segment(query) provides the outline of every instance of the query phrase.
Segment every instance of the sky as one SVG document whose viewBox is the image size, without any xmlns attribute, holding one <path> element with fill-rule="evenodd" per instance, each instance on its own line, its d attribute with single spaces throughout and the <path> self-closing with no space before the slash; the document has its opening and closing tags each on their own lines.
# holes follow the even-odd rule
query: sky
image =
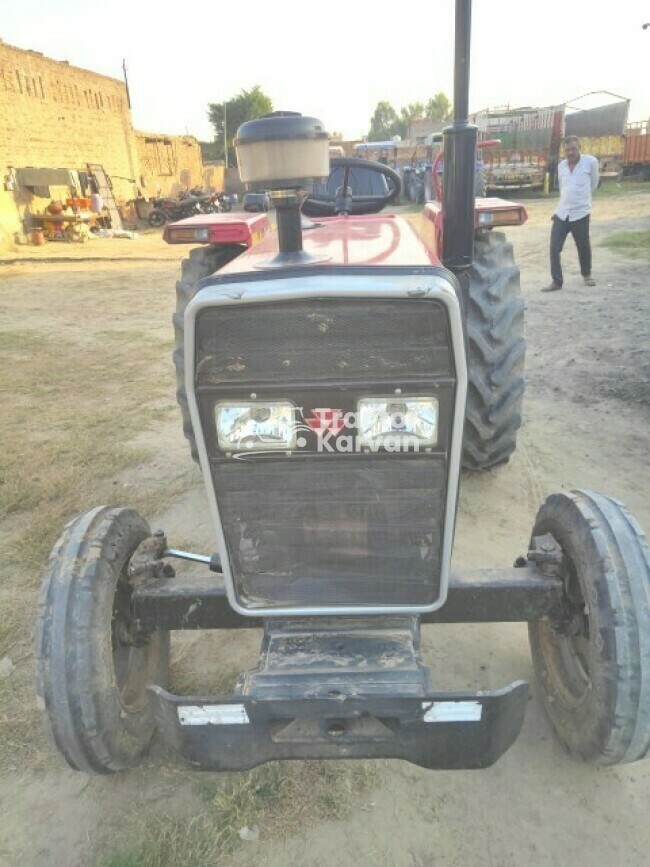
<svg viewBox="0 0 650 867">
<path fill-rule="evenodd" d="M 319 118 L 330 133 L 339 132 L 346 138 L 360 138 L 367 133 L 376 104 L 385 99 L 397 109 L 443 91 L 453 100 L 453 48 L 454 0 L 410 0 L 405 4 L 301 2 L 297 0 L 193 0 L 184 4 L 150 0 L 0 0 L 0 40 L 116 78 L 122 78 L 122 59 L 127 61 L 134 126 L 143 131 L 193 135 L 204 141 L 214 138 L 207 116 L 207 103 L 224 101 L 258 84 L 272 100 L 275 110 L 293 110 Z M 650 0 L 623 0 L 602 7 L 593 0 L 473 0 L 470 111 L 499 106 L 539 106 L 566 102 L 590 92 L 603 90 L 631 99 L 629 121 L 650 118 L 650 27 L 643 31 L 642 24 L 650 21 Z M 605 97 L 581 103 L 582 107 L 614 100 Z"/>
</svg>

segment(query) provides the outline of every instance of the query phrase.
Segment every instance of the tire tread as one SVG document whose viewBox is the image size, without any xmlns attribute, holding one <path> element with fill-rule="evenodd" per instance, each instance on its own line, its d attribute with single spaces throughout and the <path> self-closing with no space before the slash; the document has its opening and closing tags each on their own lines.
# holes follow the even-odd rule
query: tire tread
<svg viewBox="0 0 650 867">
<path fill-rule="evenodd" d="M 240 255 L 244 248 L 240 245 L 233 244 L 224 246 L 208 246 L 192 249 L 188 257 L 181 262 L 181 278 L 176 284 L 176 309 L 172 318 L 174 329 L 174 340 L 173 361 L 176 373 L 176 395 L 182 418 L 183 432 L 188 441 L 193 460 L 198 462 L 198 453 L 189 408 L 185 383 L 184 332 L 184 316 L 187 306 L 197 292 L 196 286 L 199 281 L 211 275 L 230 261 Z"/>
<path fill-rule="evenodd" d="M 644 758 L 650 751 L 650 556 L 645 536 L 636 522 L 622 504 L 610 497 L 582 490 L 550 495 L 539 511 L 533 535 L 556 529 L 564 535 L 567 544 L 580 553 L 583 585 L 593 596 L 587 600 L 590 606 L 597 606 L 598 639 L 603 649 L 590 659 L 599 669 L 592 672 L 592 680 L 602 687 L 599 695 L 594 692 L 587 707 L 590 715 L 580 720 L 567 709 L 558 708 L 557 698 L 541 676 L 540 681 L 544 706 L 558 735 L 571 751 L 594 764 L 610 765 L 628 763 Z M 531 623 L 529 631 L 536 672 L 541 675 L 551 662 L 544 652 L 543 625 Z"/>
<path fill-rule="evenodd" d="M 481 471 L 507 461 L 516 448 L 517 430 L 521 427 L 526 345 L 524 337 L 524 304 L 520 294 L 520 274 L 513 261 L 512 246 L 501 232 L 491 232 L 475 241 L 475 258 L 470 274 L 469 289 L 465 302 L 467 330 L 468 390 L 463 448 L 463 467 Z"/>
<path fill-rule="evenodd" d="M 153 733 L 153 717 L 148 709 L 130 715 L 131 727 L 129 731 L 115 719 L 106 695 L 116 691 L 112 666 L 105 665 L 105 655 L 98 648 L 105 639 L 105 613 L 113 597 L 115 571 L 124 557 L 125 545 L 137 544 L 149 534 L 149 526 L 133 509 L 101 506 L 79 517 L 68 524 L 51 553 L 40 594 L 36 642 L 37 692 L 44 714 L 49 738 L 57 751 L 73 769 L 93 773 L 110 773 L 136 764 Z M 161 653 L 158 662 L 158 680 L 164 685 L 168 665 L 169 637 L 165 634 L 159 637 Z M 111 594 L 104 606 L 101 598 Z"/>
</svg>

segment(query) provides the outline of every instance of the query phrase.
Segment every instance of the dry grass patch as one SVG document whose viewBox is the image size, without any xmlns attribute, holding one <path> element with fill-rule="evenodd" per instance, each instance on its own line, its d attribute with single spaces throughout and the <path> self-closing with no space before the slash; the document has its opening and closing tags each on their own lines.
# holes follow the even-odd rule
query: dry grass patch
<svg viewBox="0 0 650 867">
<path fill-rule="evenodd" d="M 247 828 L 263 842 L 273 838 L 282 838 L 304 832 L 305 826 L 317 821 L 343 819 L 360 809 L 367 808 L 373 791 L 379 786 L 382 763 L 369 761 L 295 761 L 281 763 L 273 762 L 243 773 L 196 773 L 182 769 L 170 771 L 177 776 L 176 791 L 189 783 L 203 806 L 191 804 L 187 810 L 177 804 L 162 812 L 146 801 L 130 808 L 127 816 L 119 819 L 120 843 L 116 845 L 114 834 L 107 833 L 97 848 L 94 867 L 176 867 L 182 865 L 209 867 L 230 864 L 242 847 L 256 845 L 242 842 L 241 831 Z M 206 665 L 204 642 L 187 640 L 187 648 L 175 648 L 170 687 L 175 694 L 196 694 L 204 690 L 212 695 L 231 693 L 242 667 L 226 664 L 219 667 Z"/>
<path fill-rule="evenodd" d="M 88 341 L 57 339 L 35 330 L 0 333 L 0 422 L 3 446 L 0 456 L 0 519 L 19 515 L 20 530 L 5 548 L 0 565 L 18 567 L 29 572 L 40 567 L 67 519 L 97 501 L 97 482 L 143 460 L 146 453 L 127 444 L 132 437 L 160 415 L 159 399 L 168 391 L 168 384 L 152 373 L 163 365 L 170 347 L 169 341 L 137 339 L 137 334 L 126 332 L 100 333 Z"/>
<path fill-rule="evenodd" d="M 240 830 L 247 828 L 259 832 L 260 840 L 303 833 L 306 825 L 315 821 L 342 819 L 367 805 L 370 793 L 379 786 L 380 766 L 377 762 L 344 762 L 301 761 L 285 763 L 271 763 L 245 773 L 201 775 L 196 785 L 206 804 L 205 810 L 190 818 L 180 818 L 160 813 L 135 822 L 126 832 L 126 844 L 97 859 L 97 867 L 175 867 L 182 864 L 194 867 L 215 867 L 228 863 L 242 844 Z"/>
<path fill-rule="evenodd" d="M 118 474 L 146 460 L 148 451 L 131 445 L 135 435 L 176 412 L 172 397 L 173 382 L 169 364 L 171 341 L 133 330 L 82 332 L 62 325 L 58 332 L 23 329 L 0 331 L 0 542 L 0 657 L 9 656 L 17 667 L 0 684 L 0 767 L 11 768 L 51 762 L 34 706 L 32 645 L 39 585 L 47 555 L 70 518 L 101 503 L 132 505 L 145 513 L 161 511 L 160 489 L 129 487 L 127 492 Z M 177 497 L 188 486 L 188 478 L 167 474 L 164 483 L 165 498 Z M 110 325 L 110 311 L 104 320 Z"/>
</svg>

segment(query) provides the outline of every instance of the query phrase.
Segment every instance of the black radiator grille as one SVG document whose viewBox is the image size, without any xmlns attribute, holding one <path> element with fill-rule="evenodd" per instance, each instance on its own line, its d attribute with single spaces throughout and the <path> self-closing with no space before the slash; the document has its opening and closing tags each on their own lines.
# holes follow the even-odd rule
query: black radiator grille
<svg viewBox="0 0 650 867">
<path fill-rule="evenodd" d="M 439 456 L 394 457 L 361 455 L 348 458 L 292 458 L 218 462 L 213 465 L 215 487 L 238 595 L 246 607 L 408 605 L 431 605 L 439 596 L 440 555 L 446 486 L 445 460 Z"/>
<path fill-rule="evenodd" d="M 196 334 L 196 356 L 197 385 L 204 386 L 242 382 L 374 379 L 397 377 L 414 379 L 453 374 L 453 369 L 446 311 L 440 302 L 427 300 L 335 300 L 318 298 L 302 301 L 242 305 L 232 308 L 222 306 L 203 310 L 197 315 Z"/>
</svg>

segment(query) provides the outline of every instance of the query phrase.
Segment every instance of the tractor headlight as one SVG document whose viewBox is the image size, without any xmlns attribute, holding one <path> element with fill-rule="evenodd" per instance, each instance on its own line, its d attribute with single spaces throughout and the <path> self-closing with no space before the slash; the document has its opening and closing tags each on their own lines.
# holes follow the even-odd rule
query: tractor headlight
<svg viewBox="0 0 650 867">
<path fill-rule="evenodd" d="M 361 446 L 370 448 L 382 446 L 388 448 L 394 448 L 408 446 L 434 446 L 438 439 L 438 421 L 439 407 L 438 400 L 433 397 L 409 397 L 395 396 L 388 398 L 372 398 L 360 400 L 358 404 L 358 421 L 359 441 Z"/>
<path fill-rule="evenodd" d="M 218 444 L 221 449 L 228 451 L 261 450 L 275 449 L 282 450 L 292 450 L 296 444 L 295 407 L 289 402 L 257 402 L 223 402 L 216 405 L 215 410 Z"/>
</svg>

